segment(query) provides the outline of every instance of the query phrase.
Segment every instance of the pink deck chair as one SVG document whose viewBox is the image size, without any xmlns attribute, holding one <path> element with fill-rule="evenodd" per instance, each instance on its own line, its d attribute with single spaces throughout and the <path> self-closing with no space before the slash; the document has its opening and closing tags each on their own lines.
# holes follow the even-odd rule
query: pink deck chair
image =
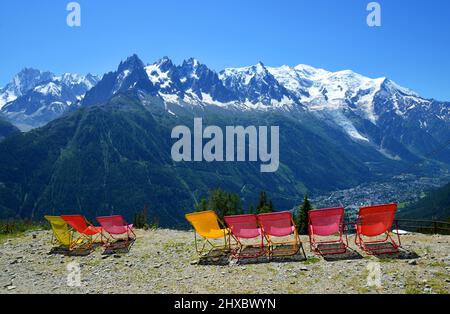
<svg viewBox="0 0 450 314">
<path fill-rule="evenodd" d="M 297 231 L 296 225 L 290 212 L 277 212 L 275 213 L 261 214 L 257 216 L 259 224 L 268 243 L 269 253 L 270 257 L 279 256 L 292 256 L 297 254 L 301 247 L 301 241 Z M 289 237 L 293 235 L 294 239 L 287 241 L 275 241 L 274 238 Z M 285 248 L 285 246 L 291 246 L 291 248 Z"/>
<path fill-rule="evenodd" d="M 391 236 L 391 231 L 394 221 L 397 208 L 397 204 L 386 204 L 360 208 L 359 214 L 356 226 L 356 233 L 355 242 L 362 250 L 371 255 L 387 254 L 392 253 L 397 253 L 401 245 L 400 237 L 398 231 L 398 226 L 395 222 L 395 227 L 397 231 L 398 244 Z M 363 238 L 377 237 L 381 236 L 384 235 L 384 239 L 368 241 Z"/>
<path fill-rule="evenodd" d="M 122 216 L 116 215 L 118 216 L 112 216 L 98 217 L 96 218 L 105 232 L 110 236 L 106 240 L 106 246 L 110 245 L 113 240 L 120 240 L 120 236 L 126 236 L 125 243 L 133 242 L 136 240 L 136 236 L 133 230 L 133 224 L 128 224 Z"/>
<path fill-rule="evenodd" d="M 261 229 L 258 225 L 257 216 L 249 214 L 251 215 L 243 215 L 227 216 L 223 218 L 228 227 L 231 231 L 231 235 L 235 240 L 237 244 L 237 248 L 232 249 L 231 253 L 234 258 L 241 259 L 252 258 L 256 258 L 260 256 L 265 253 L 264 246 L 264 237 Z M 256 239 L 256 237 L 260 239 L 259 243 L 245 244 L 241 241 L 244 239 Z M 251 250 L 245 251 L 246 247 L 253 248 L 255 247 L 259 250 Z"/>
<path fill-rule="evenodd" d="M 348 240 L 344 222 L 344 208 L 333 208 L 313 210 L 308 212 L 308 231 L 311 251 L 322 256 L 336 254 L 342 254 L 346 252 L 348 247 Z M 339 239 L 318 241 L 316 237 L 330 237 L 338 234 Z M 344 233 L 345 235 L 345 243 L 343 237 Z"/>
</svg>

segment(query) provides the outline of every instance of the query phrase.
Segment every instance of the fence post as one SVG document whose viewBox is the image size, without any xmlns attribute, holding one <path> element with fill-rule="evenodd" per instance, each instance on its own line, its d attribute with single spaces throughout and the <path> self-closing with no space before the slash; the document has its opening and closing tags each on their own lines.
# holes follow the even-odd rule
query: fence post
<svg viewBox="0 0 450 314">
<path fill-rule="evenodd" d="M 437 222 L 435 221 L 433 223 L 434 229 L 434 233 L 436 236 L 437 232 Z"/>
</svg>

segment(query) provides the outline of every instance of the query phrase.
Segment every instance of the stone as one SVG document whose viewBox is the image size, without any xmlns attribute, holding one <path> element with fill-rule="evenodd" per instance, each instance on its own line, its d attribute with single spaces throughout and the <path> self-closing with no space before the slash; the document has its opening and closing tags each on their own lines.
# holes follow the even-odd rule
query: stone
<svg viewBox="0 0 450 314">
<path fill-rule="evenodd" d="M 415 260 L 411 260 L 407 262 L 409 263 L 407 264 L 412 265 L 417 265 L 417 261 Z"/>
</svg>

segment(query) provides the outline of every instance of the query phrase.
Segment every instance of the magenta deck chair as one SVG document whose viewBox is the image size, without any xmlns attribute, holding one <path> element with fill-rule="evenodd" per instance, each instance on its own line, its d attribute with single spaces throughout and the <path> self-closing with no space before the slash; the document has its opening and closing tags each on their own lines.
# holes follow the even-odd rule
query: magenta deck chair
<svg viewBox="0 0 450 314">
<path fill-rule="evenodd" d="M 355 242 L 362 250 L 371 255 L 386 254 L 399 252 L 398 251 L 401 246 L 400 237 L 398 231 L 398 226 L 396 222 L 395 225 L 398 242 L 395 242 L 391 235 L 391 230 L 393 226 L 397 208 L 397 204 L 386 204 L 384 205 L 379 205 L 360 208 L 360 210 L 356 226 L 356 233 Z M 380 236 L 384 236 L 383 239 L 369 241 L 364 238 L 376 237 Z"/>
<path fill-rule="evenodd" d="M 341 208 L 331 208 L 314 210 L 308 211 L 308 233 L 310 241 L 310 247 L 312 252 L 319 255 L 342 254 L 346 252 L 348 247 L 348 240 L 345 228 L 344 219 L 344 208 L 340 207 Z M 318 241 L 316 237 L 330 237 L 338 234 L 339 239 Z M 345 243 L 343 237 L 344 233 L 345 235 Z"/>
<path fill-rule="evenodd" d="M 257 216 L 259 224 L 268 243 L 270 256 L 291 256 L 296 254 L 299 252 L 301 245 L 301 241 L 297 231 L 296 225 L 290 212 L 277 212 L 275 213 L 261 214 Z M 295 236 L 293 240 L 279 242 L 274 240 L 274 238 L 293 236 Z M 287 246 L 291 246 L 291 248 L 284 248 Z"/>
<path fill-rule="evenodd" d="M 117 216 L 112 216 L 98 217 L 96 218 L 99 223 L 105 232 L 109 234 L 110 238 L 108 238 L 106 244 L 110 244 L 111 240 L 118 240 L 117 236 L 121 235 L 123 236 L 127 235 L 126 242 L 127 242 L 136 240 L 136 236 L 133 230 L 133 225 L 128 224 L 122 216 L 116 215 Z"/>
<path fill-rule="evenodd" d="M 228 227 L 231 231 L 231 235 L 235 240 L 237 244 L 237 248 L 232 250 L 232 256 L 238 260 L 248 258 L 256 258 L 260 256 L 264 253 L 264 239 L 262 231 L 258 224 L 257 217 L 256 215 L 248 215 L 243 215 L 227 216 L 223 218 Z M 254 239 L 259 238 L 260 239 L 259 243 L 245 244 L 242 241 L 242 239 Z M 250 249 L 250 248 L 255 248 L 256 246 L 257 250 Z M 245 248 L 249 248 L 248 250 Z"/>
</svg>

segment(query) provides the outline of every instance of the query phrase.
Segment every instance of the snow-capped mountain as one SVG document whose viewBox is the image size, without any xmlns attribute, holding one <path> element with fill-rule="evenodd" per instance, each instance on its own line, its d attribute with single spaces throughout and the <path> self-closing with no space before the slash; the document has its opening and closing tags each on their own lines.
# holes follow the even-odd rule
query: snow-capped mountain
<svg viewBox="0 0 450 314">
<path fill-rule="evenodd" d="M 13 80 L 2 91 L 0 98 L 5 100 L 0 112 L 6 118 L 24 131 L 44 125 L 48 122 L 60 116 L 72 105 L 82 99 L 87 91 L 97 84 L 99 78 L 90 74 L 85 76 L 67 73 L 57 76 L 50 72 L 42 72 L 38 70 L 30 69 L 25 69 L 15 76 Z"/>
<path fill-rule="evenodd" d="M 293 105 L 296 101 L 295 97 L 278 81 L 275 78 L 261 62 L 256 65 L 242 68 L 232 68 L 226 69 L 220 73 L 220 78 L 225 86 L 234 93 L 240 102 L 251 105 L 260 104 L 267 106 Z"/>
<path fill-rule="evenodd" d="M 267 67 L 261 62 L 253 66 L 238 68 L 228 68 L 218 73 L 194 58 L 187 59 L 180 65 L 175 65 L 167 56 L 152 64 L 146 65 L 134 55 L 120 63 L 116 71 L 105 74 L 100 81 L 96 77 L 67 74 L 58 77 L 50 73 L 27 69 L 18 74 L 0 93 L 1 114 L 23 129 L 31 128 L 42 125 L 66 112 L 75 103 L 86 106 L 105 102 L 115 95 L 132 90 L 137 90 L 144 94 L 159 98 L 167 104 L 184 107 L 201 106 L 214 106 L 226 109 L 255 111 L 305 112 L 314 116 L 320 121 L 344 133 L 355 142 L 372 146 L 391 159 L 413 159 L 418 155 L 424 155 L 443 144 L 450 135 L 450 108 L 449 103 L 426 99 L 386 78 L 369 78 L 349 70 L 334 72 L 305 65 L 273 67 Z M 442 157 L 445 161 L 450 158 L 445 156 L 446 150 Z"/>
<path fill-rule="evenodd" d="M 334 124 L 355 140 L 369 143 L 377 147 L 380 152 L 394 159 L 410 158 L 411 153 L 416 155 L 426 154 L 434 149 L 441 147 L 450 136 L 450 104 L 423 98 L 415 92 L 403 87 L 384 77 L 374 79 L 366 77 L 349 70 L 336 72 L 330 72 L 322 69 L 318 69 L 305 65 L 299 65 L 295 67 L 284 66 L 277 68 L 269 68 L 269 72 L 288 90 L 298 97 L 299 102 L 320 119 L 329 123 Z M 442 153 L 444 160 L 450 159 L 450 157 L 445 158 Z"/>
<path fill-rule="evenodd" d="M 101 80 L 90 90 L 86 94 L 82 102 L 83 105 L 87 106 L 107 101 L 114 95 L 133 89 L 136 89 L 146 93 L 156 93 L 156 88 L 150 80 L 144 68 L 144 64 L 135 54 L 119 64 L 117 71 L 105 74 Z"/>
<path fill-rule="evenodd" d="M 49 72 L 42 72 L 38 70 L 30 68 L 25 68 L 14 77 L 4 88 L 0 88 L 0 109 L 9 102 L 13 101 L 24 94 L 31 89 L 43 82 L 51 80 L 53 78 L 53 74 Z"/>
<path fill-rule="evenodd" d="M 193 104 L 217 104 L 228 103 L 233 101 L 237 101 L 233 93 L 224 86 L 217 73 L 193 58 L 185 60 L 181 66 L 175 66 L 169 58 L 165 57 L 154 64 L 149 65 L 145 68 L 151 81 L 158 87 L 160 96 L 169 102 L 177 102 L 182 101 Z"/>
</svg>

